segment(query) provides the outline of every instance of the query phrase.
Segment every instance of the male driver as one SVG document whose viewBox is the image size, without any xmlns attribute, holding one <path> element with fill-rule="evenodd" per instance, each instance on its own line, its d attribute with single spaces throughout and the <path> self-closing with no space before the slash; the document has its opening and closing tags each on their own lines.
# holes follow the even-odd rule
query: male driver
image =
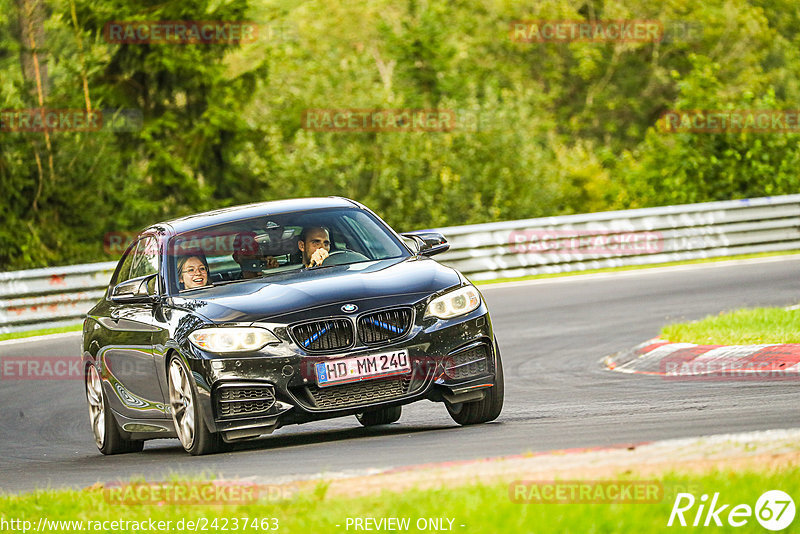
<svg viewBox="0 0 800 534">
<path fill-rule="evenodd" d="M 308 268 L 322 265 L 323 261 L 327 258 L 330 250 L 330 238 L 328 230 L 322 227 L 305 227 L 299 237 L 298 248 L 302 253 L 304 266 Z"/>
</svg>

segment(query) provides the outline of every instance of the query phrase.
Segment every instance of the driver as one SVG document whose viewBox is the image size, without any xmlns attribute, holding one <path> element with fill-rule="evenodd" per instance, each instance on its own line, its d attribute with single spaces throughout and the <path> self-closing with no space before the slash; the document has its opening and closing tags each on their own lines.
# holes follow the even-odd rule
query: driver
<svg viewBox="0 0 800 534">
<path fill-rule="evenodd" d="M 323 227 L 305 227 L 300 234 L 298 244 L 298 248 L 302 253 L 303 263 L 306 268 L 316 267 L 322 265 L 323 261 L 328 257 L 331 245 L 329 231 Z"/>
</svg>

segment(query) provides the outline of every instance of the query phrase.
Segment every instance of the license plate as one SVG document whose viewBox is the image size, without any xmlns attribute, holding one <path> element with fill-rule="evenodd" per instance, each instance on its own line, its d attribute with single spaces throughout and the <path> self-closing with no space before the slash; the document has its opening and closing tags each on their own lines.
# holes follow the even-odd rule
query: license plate
<svg viewBox="0 0 800 534">
<path fill-rule="evenodd" d="M 400 350 L 391 352 L 320 362 L 316 364 L 317 383 L 320 387 L 402 374 L 410 372 L 411 368 L 410 361 L 407 350 Z"/>
</svg>

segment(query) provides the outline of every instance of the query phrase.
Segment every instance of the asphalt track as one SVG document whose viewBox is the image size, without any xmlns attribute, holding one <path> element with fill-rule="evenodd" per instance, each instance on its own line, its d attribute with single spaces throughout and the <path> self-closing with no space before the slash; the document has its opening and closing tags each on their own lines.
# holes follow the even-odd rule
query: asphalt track
<svg viewBox="0 0 800 534">
<path fill-rule="evenodd" d="M 136 475 L 158 482 L 172 473 L 192 474 L 205 473 L 269 483 L 322 474 L 569 448 L 600 446 L 672 438 L 800 426 L 800 382 L 678 382 L 657 377 L 613 373 L 604 369 L 599 359 L 655 336 L 664 323 L 690 319 L 744 306 L 797 304 L 800 300 L 800 256 L 730 264 L 713 264 L 541 281 L 481 288 L 491 311 L 505 366 L 506 396 L 504 411 L 495 423 L 460 428 L 451 421 L 443 405 L 425 401 L 406 407 L 399 423 L 376 429 L 362 429 L 354 417 L 283 428 L 263 440 L 238 445 L 233 452 L 203 457 L 189 457 L 175 440 L 150 441 L 142 453 L 105 457 L 96 450 L 90 430 L 82 384 L 79 380 L 0 380 L 0 490 L 22 491 L 40 487 L 84 487 L 99 481 L 127 480 Z M 0 345 L 0 356 L 71 356 L 80 353 L 77 334 L 61 338 Z"/>
</svg>

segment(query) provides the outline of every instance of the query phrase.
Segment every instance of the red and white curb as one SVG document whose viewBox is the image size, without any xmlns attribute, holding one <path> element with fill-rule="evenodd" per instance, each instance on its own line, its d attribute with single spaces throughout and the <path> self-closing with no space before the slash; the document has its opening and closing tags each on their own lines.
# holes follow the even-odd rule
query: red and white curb
<svg viewBox="0 0 800 534">
<path fill-rule="evenodd" d="M 702 345 L 690 343 L 672 343 L 661 339 L 655 338 L 622 352 L 607 357 L 602 361 L 609 370 L 625 373 L 654 375 L 668 377 L 692 377 L 800 379 L 800 344 L 715 345 Z"/>
</svg>

